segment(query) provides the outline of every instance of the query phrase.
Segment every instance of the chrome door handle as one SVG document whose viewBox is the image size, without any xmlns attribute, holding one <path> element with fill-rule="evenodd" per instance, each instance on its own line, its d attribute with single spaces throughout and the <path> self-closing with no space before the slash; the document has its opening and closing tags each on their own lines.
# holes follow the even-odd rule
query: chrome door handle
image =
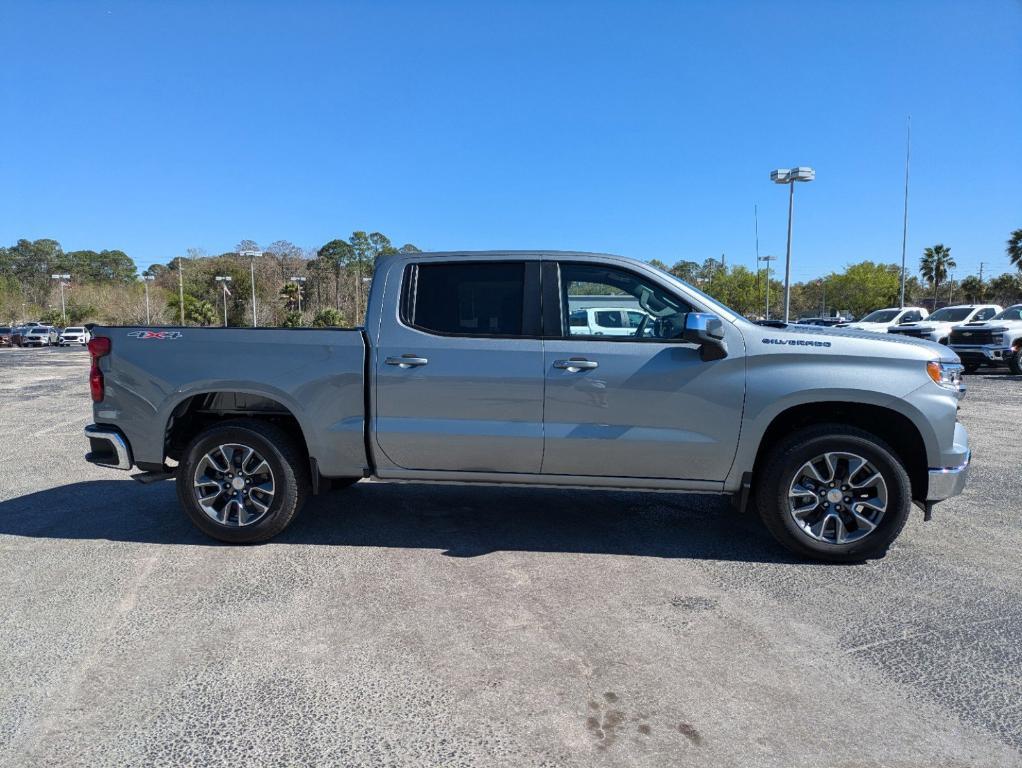
<svg viewBox="0 0 1022 768">
<path fill-rule="evenodd" d="M 598 368 L 598 362 L 594 361 L 590 361 L 583 358 L 572 358 L 567 360 L 556 360 L 553 364 L 553 368 L 563 369 L 572 372 L 577 372 L 581 370 L 588 370 Z"/>
<path fill-rule="evenodd" d="M 404 369 L 426 365 L 428 362 L 428 358 L 417 356 L 413 354 L 406 354 L 399 357 L 388 357 L 385 361 L 387 365 L 397 366 Z"/>
</svg>

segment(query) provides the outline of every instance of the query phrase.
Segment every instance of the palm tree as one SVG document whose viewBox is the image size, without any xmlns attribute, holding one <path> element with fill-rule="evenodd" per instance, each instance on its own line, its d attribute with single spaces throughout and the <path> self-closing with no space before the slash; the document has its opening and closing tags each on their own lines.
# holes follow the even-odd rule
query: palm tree
<svg viewBox="0 0 1022 768">
<path fill-rule="evenodd" d="M 294 282 L 288 282 L 283 285 L 280 290 L 280 296 L 287 311 L 297 310 L 298 304 L 298 300 L 300 289 L 298 284 Z"/>
<path fill-rule="evenodd" d="M 1016 266 L 1019 270 L 1022 270 L 1022 229 L 1017 229 L 1012 232 L 1006 246 L 1006 252 L 1012 264 Z"/>
<path fill-rule="evenodd" d="M 920 261 L 920 273 L 933 287 L 934 295 L 933 306 L 935 310 L 940 285 L 947 277 L 948 271 L 958 266 L 951 255 L 951 250 L 942 244 L 938 244 L 932 247 L 926 247 Z"/>
</svg>

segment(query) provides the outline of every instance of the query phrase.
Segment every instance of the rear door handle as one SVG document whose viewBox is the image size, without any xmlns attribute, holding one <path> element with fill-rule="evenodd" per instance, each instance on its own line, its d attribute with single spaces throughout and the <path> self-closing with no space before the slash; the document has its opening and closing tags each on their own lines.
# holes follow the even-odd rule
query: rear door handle
<svg viewBox="0 0 1022 768">
<path fill-rule="evenodd" d="M 413 354 L 405 354 L 399 357 L 388 357 L 385 361 L 387 365 L 397 366 L 404 369 L 426 365 L 428 362 L 428 358 L 417 356 Z"/>
<path fill-rule="evenodd" d="M 583 358 L 572 358 L 567 360 L 556 360 L 553 364 L 553 368 L 563 369 L 573 373 L 582 370 L 588 370 L 598 368 L 598 362 L 594 361 L 590 361 Z"/>
</svg>

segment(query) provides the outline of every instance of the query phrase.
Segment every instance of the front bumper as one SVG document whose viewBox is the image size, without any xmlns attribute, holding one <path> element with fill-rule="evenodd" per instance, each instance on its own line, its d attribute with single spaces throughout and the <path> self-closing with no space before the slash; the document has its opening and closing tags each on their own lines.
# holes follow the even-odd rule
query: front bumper
<svg viewBox="0 0 1022 768">
<path fill-rule="evenodd" d="M 957 353 L 964 362 L 975 363 L 1004 362 L 1010 359 L 1014 353 L 1010 347 L 1002 345 L 954 345 L 950 348 Z"/>
<path fill-rule="evenodd" d="M 125 437 L 117 428 L 106 425 L 89 424 L 85 427 L 84 432 L 90 443 L 90 451 L 85 457 L 86 461 L 101 466 L 126 470 L 130 470 L 134 463 L 130 445 Z"/>
<path fill-rule="evenodd" d="M 967 430 L 960 424 L 956 424 L 955 430 L 953 451 L 950 455 L 958 460 L 945 467 L 928 468 L 928 484 L 927 501 L 931 502 L 942 501 L 962 493 L 967 482 L 968 470 L 971 459 L 971 450 L 969 446 Z"/>
</svg>

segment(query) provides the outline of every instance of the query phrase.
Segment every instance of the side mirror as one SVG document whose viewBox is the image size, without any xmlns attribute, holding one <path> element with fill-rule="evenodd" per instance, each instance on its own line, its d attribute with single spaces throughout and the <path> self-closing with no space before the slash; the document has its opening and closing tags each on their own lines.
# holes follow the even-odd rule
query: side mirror
<svg viewBox="0 0 1022 768">
<path fill-rule="evenodd" d="M 725 338 L 723 321 L 717 314 L 690 312 L 686 314 L 682 340 L 700 345 L 701 359 L 705 361 L 721 359 L 728 355 Z"/>
</svg>

